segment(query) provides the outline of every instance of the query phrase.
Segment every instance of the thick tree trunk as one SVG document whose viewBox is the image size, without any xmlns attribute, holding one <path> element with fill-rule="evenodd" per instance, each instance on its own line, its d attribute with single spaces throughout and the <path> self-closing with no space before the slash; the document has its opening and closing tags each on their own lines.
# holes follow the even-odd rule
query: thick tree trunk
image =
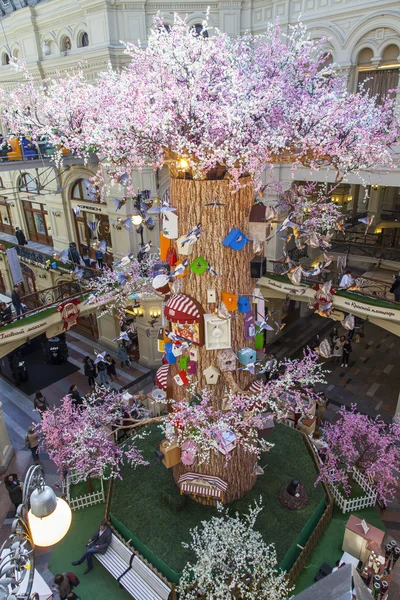
<svg viewBox="0 0 400 600">
<path fill-rule="evenodd" d="M 242 251 L 236 251 L 222 245 L 222 241 L 233 227 L 247 234 L 249 213 L 254 202 L 254 194 L 251 182 L 233 195 L 230 190 L 228 180 L 195 180 L 171 179 L 171 204 L 176 207 L 179 221 L 179 236 L 184 235 L 199 223 L 204 231 L 195 245 L 192 253 L 188 256 L 189 264 L 201 255 L 218 272 L 216 277 L 208 272 L 198 275 L 189 270 L 187 276 L 182 279 L 182 292 L 191 296 L 201 304 L 205 313 L 211 313 L 216 305 L 207 303 L 207 289 L 216 290 L 217 305 L 220 301 L 222 291 L 248 296 L 253 294 L 255 281 L 250 277 L 250 261 L 253 256 L 252 244 L 248 243 Z M 196 467 L 186 467 L 181 463 L 173 469 L 175 482 L 184 473 L 189 471 L 218 476 L 229 484 L 224 501 L 231 501 L 242 496 L 254 486 L 256 479 L 253 473 L 256 458 L 240 449 L 234 449 L 227 463 L 224 455 L 216 451 L 211 453 L 210 462 Z M 245 339 L 244 315 L 235 311 L 231 320 L 232 349 L 236 352 L 247 346 L 252 346 L 252 342 Z M 206 350 L 204 345 L 199 349 L 199 357 L 196 376 L 199 391 L 207 385 L 203 371 L 211 365 L 217 366 L 217 350 Z M 217 384 L 212 386 L 214 407 L 221 408 L 223 397 L 227 390 L 227 384 L 222 374 Z M 246 371 L 237 371 L 232 373 L 234 381 L 243 389 L 254 378 Z M 183 399 L 188 390 L 174 383 L 174 400 Z M 204 206 L 213 201 L 221 202 L 224 206 Z M 174 364 L 171 372 L 174 374 L 180 369 Z"/>
</svg>

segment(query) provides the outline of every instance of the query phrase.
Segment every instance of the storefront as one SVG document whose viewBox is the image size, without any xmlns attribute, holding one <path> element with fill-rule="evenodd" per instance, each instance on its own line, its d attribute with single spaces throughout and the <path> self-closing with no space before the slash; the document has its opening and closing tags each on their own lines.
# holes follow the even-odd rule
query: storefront
<svg viewBox="0 0 400 600">
<path fill-rule="evenodd" d="M 22 202 L 27 227 L 28 239 L 33 241 L 52 246 L 53 242 L 52 237 L 49 232 L 51 230 L 48 213 L 46 209 L 45 205 L 35 202 L 25 200 Z"/>
<path fill-rule="evenodd" d="M 10 234 L 14 234 L 14 229 L 12 221 L 12 216 L 10 206 L 5 197 L 0 197 L 0 231 L 6 233 Z"/>
<path fill-rule="evenodd" d="M 100 204 L 99 195 L 89 181 L 85 179 L 80 179 L 73 185 L 71 196 L 73 216 L 75 226 L 78 251 L 83 254 L 82 247 L 89 247 L 89 255 L 91 259 L 95 260 L 95 254 L 96 248 L 100 242 L 105 241 L 107 249 L 104 259 L 105 264 L 111 264 L 113 260 L 109 218 L 106 212 L 106 204 Z"/>
</svg>

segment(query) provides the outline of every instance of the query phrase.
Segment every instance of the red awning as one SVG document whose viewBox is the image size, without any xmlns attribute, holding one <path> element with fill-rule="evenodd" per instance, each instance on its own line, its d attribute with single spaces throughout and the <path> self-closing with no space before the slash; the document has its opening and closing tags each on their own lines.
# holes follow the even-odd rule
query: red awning
<svg viewBox="0 0 400 600">
<path fill-rule="evenodd" d="M 166 364 L 168 365 L 164 365 L 157 370 L 155 379 L 155 383 L 158 388 L 166 392 L 167 391 L 167 387 L 169 372 L 170 365 Z"/>
<path fill-rule="evenodd" d="M 248 391 L 254 394 L 256 394 L 262 391 L 264 387 L 264 385 L 262 381 L 260 380 L 255 380 L 247 387 Z"/>
<path fill-rule="evenodd" d="M 168 300 L 165 306 L 164 313 L 167 320 L 178 323 L 187 323 L 200 322 L 201 318 L 201 313 L 197 302 L 189 296 L 184 294 L 177 294 Z"/>
</svg>

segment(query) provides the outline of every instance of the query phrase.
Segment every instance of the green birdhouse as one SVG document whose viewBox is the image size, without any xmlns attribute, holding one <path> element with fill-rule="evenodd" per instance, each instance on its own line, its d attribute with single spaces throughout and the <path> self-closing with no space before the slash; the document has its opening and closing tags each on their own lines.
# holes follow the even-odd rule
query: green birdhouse
<svg viewBox="0 0 400 600">
<path fill-rule="evenodd" d="M 208 262 L 201 256 L 198 256 L 189 266 L 189 267 L 195 274 L 199 274 L 199 275 L 203 273 L 207 270 L 208 266 Z"/>
<path fill-rule="evenodd" d="M 189 357 L 187 356 L 181 356 L 179 359 L 179 368 L 185 370 L 187 369 L 187 366 L 189 361 Z"/>
</svg>

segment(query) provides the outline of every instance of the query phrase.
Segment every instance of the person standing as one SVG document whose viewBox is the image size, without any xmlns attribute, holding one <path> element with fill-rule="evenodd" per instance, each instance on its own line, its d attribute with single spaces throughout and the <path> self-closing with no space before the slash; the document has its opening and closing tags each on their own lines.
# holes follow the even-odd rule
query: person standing
<svg viewBox="0 0 400 600">
<path fill-rule="evenodd" d="M 69 245 L 68 254 L 68 259 L 75 265 L 80 265 L 80 257 L 78 251 L 77 251 L 75 243 L 71 242 Z"/>
<path fill-rule="evenodd" d="M 93 555 L 97 553 L 101 554 L 105 554 L 111 542 L 112 536 L 112 532 L 106 520 L 102 521 L 98 530 L 93 537 L 89 539 L 86 552 L 83 555 L 78 561 L 73 561 L 71 565 L 76 566 L 81 564 L 87 559 L 87 568 L 84 573 L 86 576 L 93 568 Z"/>
<path fill-rule="evenodd" d="M 95 378 L 97 374 L 96 367 L 93 360 L 88 356 L 86 356 L 84 360 L 84 373 L 87 378 L 88 376 L 88 382 L 89 386 L 94 388 L 95 384 Z"/>
<path fill-rule="evenodd" d="M 343 352 L 343 347 L 345 342 L 345 338 L 346 337 L 342 336 L 341 337 L 336 339 L 333 346 L 333 350 L 332 355 L 334 362 L 339 362 L 339 361 L 342 356 Z"/>
<path fill-rule="evenodd" d="M 34 402 L 34 407 L 40 414 L 41 418 L 43 418 L 43 414 L 49 407 L 49 405 L 44 395 L 39 391 L 37 391 L 35 395 Z"/>
<path fill-rule="evenodd" d="M 390 289 L 390 292 L 394 294 L 394 298 L 396 302 L 400 302 L 400 275 L 395 275 L 393 284 Z"/>
<path fill-rule="evenodd" d="M 347 269 L 342 277 L 340 281 L 339 287 L 344 289 L 348 289 L 350 287 L 354 285 L 354 280 L 350 269 Z"/>
<path fill-rule="evenodd" d="M 16 227 L 15 230 L 15 235 L 17 239 L 19 245 L 23 246 L 28 244 L 28 243 L 22 230 L 18 227 Z"/>
<path fill-rule="evenodd" d="M 349 360 L 352 349 L 351 343 L 349 339 L 346 339 L 343 345 L 342 363 L 341 366 L 344 367 L 348 367 Z"/>
<path fill-rule="evenodd" d="M 6 476 L 4 480 L 5 486 L 7 490 L 11 501 L 14 505 L 16 511 L 22 502 L 23 494 L 22 489 L 22 485 L 18 478 L 17 474 L 10 473 Z"/>
<path fill-rule="evenodd" d="M 39 464 L 39 453 L 38 449 L 39 443 L 38 435 L 32 426 L 28 428 L 28 432 L 25 438 L 25 446 L 31 450 L 32 458 L 35 464 Z"/>
<path fill-rule="evenodd" d="M 105 361 L 101 361 L 97 363 L 98 374 L 100 378 L 100 384 L 102 385 L 109 384 L 109 382 L 107 378 L 107 370 Z"/>
<path fill-rule="evenodd" d="M 105 357 L 108 363 L 107 366 L 107 372 L 108 378 L 112 381 L 117 381 L 116 365 L 116 361 L 112 358 L 110 354 L 107 354 L 106 357 Z"/>
<path fill-rule="evenodd" d="M 24 313 L 26 311 L 24 311 L 20 295 L 19 294 L 19 285 L 15 283 L 12 293 L 11 298 L 17 317 Z"/>
<path fill-rule="evenodd" d="M 81 246 L 81 258 L 86 267 L 89 267 L 90 269 L 91 262 L 89 254 L 89 248 L 87 245 L 83 244 Z"/>
<path fill-rule="evenodd" d="M 75 408 L 77 408 L 83 405 L 83 399 L 75 383 L 71 385 L 69 391 L 69 395 L 71 395 L 72 402 Z"/>
<path fill-rule="evenodd" d="M 99 249 L 98 248 L 95 252 L 95 256 L 98 266 L 99 269 L 102 269 L 103 267 L 104 256 L 103 252 Z"/>
<path fill-rule="evenodd" d="M 335 342 L 339 337 L 338 331 L 337 327 L 333 327 L 329 335 L 331 342 L 332 349 L 334 346 Z"/>
<path fill-rule="evenodd" d="M 128 368 L 130 365 L 130 361 L 128 353 L 123 343 L 118 344 L 117 355 L 118 357 L 121 362 L 121 368 L 123 369 L 125 364 Z"/>
</svg>

